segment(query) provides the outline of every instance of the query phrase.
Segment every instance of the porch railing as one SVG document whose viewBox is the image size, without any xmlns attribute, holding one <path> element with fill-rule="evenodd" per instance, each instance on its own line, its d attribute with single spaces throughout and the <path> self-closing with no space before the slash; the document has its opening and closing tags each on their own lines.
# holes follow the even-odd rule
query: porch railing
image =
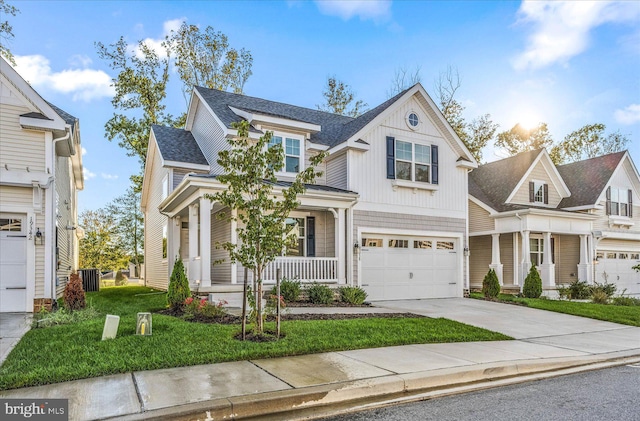
<svg viewBox="0 0 640 421">
<path fill-rule="evenodd" d="M 279 266 L 281 269 L 281 276 L 290 279 L 298 279 L 303 282 L 338 282 L 338 258 L 332 257 L 278 257 L 275 261 L 269 264 L 266 268 L 263 274 L 263 280 L 266 282 L 275 282 L 276 278 L 276 271 Z"/>
</svg>

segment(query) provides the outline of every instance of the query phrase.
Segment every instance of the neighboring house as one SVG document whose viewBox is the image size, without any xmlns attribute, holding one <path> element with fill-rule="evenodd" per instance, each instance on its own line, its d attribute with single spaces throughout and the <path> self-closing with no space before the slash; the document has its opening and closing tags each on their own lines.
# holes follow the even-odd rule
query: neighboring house
<svg viewBox="0 0 640 421">
<path fill-rule="evenodd" d="M 231 262 L 226 252 L 215 245 L 222 242 L 237 241 L 236 223 L 217 218 L 221 212 L 235 212 L 203 197 L 226 188 L 215 178 L 223 171 L 217 161 L 219 152 L 229 147 L 226 138 L 237 135 L 232 123 L 246 120 L 251 124 L 250 135 L 256 138 L 272 130 L 274 142 L 282 143 L 285 153 L 285 168 L 278 175 L 277 192 L 286 187 L 318 151 L 328 151 L 329 155 L 320 169 L 325 173 L 299 197 L 300 205 L 286 222 L 299 233 L 298 247 L 290 249 L 269 267 L 263 279 L 267 284 L 275 281 L 275 268 L 280 265 L 284 277 L 338 285 L 360 285 L 367 291 L 371 300 L 440 297 L 460 297 L 467 287 L 467 173 L 478 165 L 421 85 L 417 84 L 358 117 L 353 118 L 242 95 L 195 87 L 189 107 L 185 129 L 154 126 L 151 131 L 142 192 L 142 206 L 145 217 L 145 278 L 147 285 L 166 289 L 175 258 L 180 255 L 185 263 L 191 285 L 203 292 L 237 291 L 243 281 L 244 271 L 240 264 Z"/>
<path fill-rule="evenodd" d="M 576 280 L 602 283 L 606 281 L 617 284 L 619 293 L 625 290 L 627 294 L 640 295 L 640 274 L 632 269 L 640 260 L 640 178 L 629 153 L 625 151 L 555 167 L 545 149 L 521 153 L 512 157 L 480 166 L 469 175 L 470 280 L 472 288 L 479 288 L 489 268 L 495 269 L 503 289 L 519 291 L 532 264 L 540 271 L 544 290 L 553 290 L 560 284 L 566 285 Z"/>
<path fill-rule="evenodd" d="M 79 124 L 77 119 L 44 100 L 4 59 L 0 58 L 0 312 L 27 312 L 38 311 L 41 305 L 50 307 L 53 300 L 61 295 L 71 273 L 77 269 L 78 257 L 78 236 L 81 231 L 77 229 L 77 191 L 83 189 L 83 182 Z"/>
</svg>

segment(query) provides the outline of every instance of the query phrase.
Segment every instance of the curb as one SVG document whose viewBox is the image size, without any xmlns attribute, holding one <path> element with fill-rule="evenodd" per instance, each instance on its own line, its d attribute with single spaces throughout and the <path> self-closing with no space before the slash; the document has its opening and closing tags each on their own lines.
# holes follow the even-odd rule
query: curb
<svg viewBox="0 0 640 421">
<path fill-rule="evenodd" d="M 397 374 L 380 377 L 257 394 L 215 399 L 111 418 L 109 420 L 133 421 L 138 420 L 227 420 L 232 419 L 289 420 L 318 418 L 396 404 L 404 403 L 552 377 L 640 362 L 638 350 L 580 357 L 526 360 L 504 363 L 493 363 L 404 374 Z"/>
</svg>

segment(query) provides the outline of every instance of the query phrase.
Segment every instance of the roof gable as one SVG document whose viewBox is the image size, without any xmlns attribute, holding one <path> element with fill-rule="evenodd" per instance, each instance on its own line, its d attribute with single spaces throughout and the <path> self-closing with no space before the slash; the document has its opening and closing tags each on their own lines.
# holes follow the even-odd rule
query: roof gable
<svg viewBox="0 0 640 421">
<path fill-rule="evenodd" d="M 161 158 L 164 163 L 170 162 L 174 164 L 180 163 L 190 165 L 209 166 L 209 164 L 192 134 L 188 131 L 182 129 L 167 127 L 153 124 L 151 129 L 155 138 Z"/>
<path fill-rule="evenodd" d="M 528 204 L 528 189 L 529 182 L 536 180 L 545 182 L 549 181 L 557 194 L 555 203 L 551 202 L 543 207 L 554 207 L 558 205 L 562 199 L 571 195 L 570 191 L 547 152 L 546 149 L 540 149 L 539 153 L 523 175 L 514 189 L 506 200 L 507 203 L 515 202 L 518 194 L 522 195 L 522 191 L 526 189 L 525 197 L 527 197 L 522 203 Z"/>
</svg>

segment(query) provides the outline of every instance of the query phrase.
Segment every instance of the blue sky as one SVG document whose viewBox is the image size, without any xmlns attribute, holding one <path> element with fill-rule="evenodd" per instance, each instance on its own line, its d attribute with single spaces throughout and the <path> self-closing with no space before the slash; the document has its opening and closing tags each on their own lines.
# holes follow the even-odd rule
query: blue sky
<svg viewBox="0 0 640 421">
<path fill-rule="evenodd" d="M 8 45 L 18 60 L 18 70 L 43 97 L 79 118 L 84 149 L 85 189 L 80 195 L 80 210 L 102 207 L 127 189 L 130 175 L 138 172 L 138 162 L 104 136 L 104 123 L 112 116 L 110 80 L 115 75 L 97 55 L 94 42 L 113 43 L 122 35 L 131 43 L 144 39 L 156 43 L 182 20 L 204 27 L 210 25 L 228 36 L 231 47 L 249 49 L 254 56 L 253 73 L 245 86 L 245 94 L 312 108 L 322 103 L 322 92 L 328 76 L 334 75 L 351 86 L 357 97 L 374 106 L 385 101 L 397 68 L 420 69 L 422 84 L 434 98 L 434 80 L 449 66 L 457 67 L 463 83 L 456 97 L 465 105 L 467 120 L 488 112 L 500 126 L 499 131 L 507 130 L 519 122 L 546 122 L 555 141 L 588 123 L 606 123 L 607 132 L 619 131 L 632 139 L 629 148 L 635 163 L 640 166 L 640 1 L 559 2 L 407 1 L 288 1 L 284 2 L 218 1 L 8 1 L 21 10 L 11 21 L 16 38 Z M 168 111 L 177 115 L 187 108 L 175 73 L 169 95 Z M 484 154 L 484 160 L 492 161 L 504 155 L 490 147 Z"/>
</svg>

